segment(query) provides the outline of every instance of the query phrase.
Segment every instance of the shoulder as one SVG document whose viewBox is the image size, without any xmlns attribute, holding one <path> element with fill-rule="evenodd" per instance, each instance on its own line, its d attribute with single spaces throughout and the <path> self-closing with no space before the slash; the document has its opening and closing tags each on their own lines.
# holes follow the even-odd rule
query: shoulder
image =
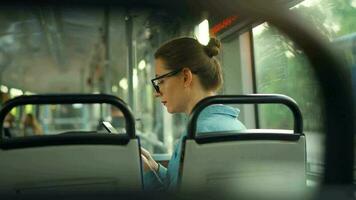
<svg viewBox="0 0 356 200">
<path fill-rule="evenodd" d="M 240 111 L 239 110 L 239 109 L 224 105 L 219 104 L 217 105 L 212 105 L 207 107 L 201 112 L 199 116 L 199 120 L 211 119 L 211 118 L 230 119 L 236 119 L 238 116 Z"/>
<path fill-rule="evenodd" d="M 203 132 L 224 131 L 237 130 L 241 130 L 245 129 L 244 125 L 238 120 L 239 110 L 230 106 L 222 105 L 211 105 L 202 111 L 198 119 L 197 130 L 199 132 Z"/>
</svg>

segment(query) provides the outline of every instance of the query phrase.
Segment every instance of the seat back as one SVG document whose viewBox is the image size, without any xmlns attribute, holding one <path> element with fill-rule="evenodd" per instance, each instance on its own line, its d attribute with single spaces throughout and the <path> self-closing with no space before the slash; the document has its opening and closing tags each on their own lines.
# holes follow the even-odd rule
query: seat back
<svg viewBox="0 0 356 200">
<path fill-rule="evenodd" d="M 125 118 L 126 126 L 126 134 L 110 134 L 94 132 L 85 132 L 81 131 L 73 132 L 67 132 L 63 134 L 8 138 L 3 137 L 0 141 L 0 194 L 25 194 L 68 193 L 111 193 L 121 191 L 139 190 L 143 187 L 139 139 L 135 133 L 135 120 L 130 110 L 122 100 L 110 95 L 86 94 L 84 95 L 41 95 L 21 96 L 8 101 L 4 106 L 0 113 L 0 130 L 2 130 L 2 123 L 7 113 L 16 106 L 31 104 L 37 105 L 46 104 L 66 104 L 81 103 L 85 104 L 102 103 L 110 104 L 119 108 L 122 112 Z"/>
<path fill-rule="evenodd" d="M 182 164 L 180 170 L 180 189 L 187 191 L 205 190 L 208 192 L 214 190 L 235 193 L 242 195 L 258 194 L 263 195 L 269 194 L 270 197 L 282 195 L 286 197 L 297 196 L 305 191 L 306 179 L 306 146 L 305 137 L 303 133 L 303 123 L 301 113 L 295 101 L 287 96 L 281 95 L 266 95 L 255 94 L 251 95 L 224 95 L 208 97 L 199 102 L 194 108 L 190 117 L 188 125 L 188 134 L 183 141 Z M 212 104 L 260 104 L 262 103 L 284 104 L 292 111 L 294 118 L 294 130 L 275 130 L 267 129 L 236 131 L 219 131 L 212 133 L 196 134 L 197 120 L 200 112 L 206 107 Z"/>
<path fill-rule="evenodd" d="M 186 139 L 184 143 L 184 157 L 181 175 L 181 189 L 189 191 L 204 190 L 209 190 L 213 189 L 218 191 L 237 192 L 241 195 L 246 194 L 252 194 L 257 192 L 262 194 L 278 192 L 288 194 L 292 193 L 297 194 L 304 190 L 306 182 L 306 159 L 305 136 L 293 134 L 287 131 L 281 131 L 259 130 L 259 132 L 253 131 L 246 131 L 243 133 L 213 133 L 210 137 L 196 138 L 196 140 Z M 211 135 L 205 133 L 204 135 Z"/>
<path fill-rule="evenodd" d="M 99 135 L 97 136 L 91 136 L 92 140 L 96 137 L 99 141 L 107 140 L 107 143 L 97 144 L 86 144 L 84 139 L 82 144 L 69 144 L 65 145 L 63 138 L 52 136 L 50 141 L 54 141 L 54 137 L 59 140 L 63 141 L 58 145 L 54 144 L 42 146 L 36 146 L 24 148 L 8 148 L 0 151 L 0 192 L 7 194 L 19 194 L 57 192 L 61 193 L 102 192 L 114 192 L 122 190 L 140 190 L 142 187 L 141 166 L 140 164 L 139 143 L 138 139 L 130 139 L 124 136 L 113 135 L 104 137 Z M 44 136 L 38 136 L 38 138 L 32 138 L 32 143 L 36 140 L 42 144 L 48 144 L 48 137 Z M 29 142 L 22 141 L 22 145 Z M 69 142 L 69 136 L 66 136 Z"/>
</svg>

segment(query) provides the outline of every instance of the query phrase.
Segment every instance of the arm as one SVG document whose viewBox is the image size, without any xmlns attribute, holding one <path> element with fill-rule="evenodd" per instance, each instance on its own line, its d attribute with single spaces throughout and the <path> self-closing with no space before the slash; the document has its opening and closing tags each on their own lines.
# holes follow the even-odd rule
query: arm
<svg viewBox="0 0 356 200">
<path fill-rule="evenodd" d="M 143 163 L 144 175 L 144 181 L 143 179 L 145 191 L 146 190 L 157 190 L 165 188 L 166 186 L 167 169 L 161 165 L 156 162 L 152 157 L 148 151 L 142 148 L 141 149 L 141 155 Z"/>
</svg>

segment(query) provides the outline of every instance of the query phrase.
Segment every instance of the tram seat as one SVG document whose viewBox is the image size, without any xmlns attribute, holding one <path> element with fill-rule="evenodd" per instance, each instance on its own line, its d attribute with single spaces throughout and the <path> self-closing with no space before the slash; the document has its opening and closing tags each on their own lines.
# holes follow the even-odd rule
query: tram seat
<svg viewBox="0 0 356 200">
<path fill-rule="evenodd" d="M 268 194 L 275 195 L 276 191 L 280 195 L 297 195 L 305 190 L 306 180 L 306 151 L 305 136 L 301 134 L 292 133 L 292 131 L 282 130 L 259 129 L 257 130 L 248 130 L 241 132 L 219 132 L 206 134 L 202 134 L 194 139 L 186 139 L 183 143 L 183 161 L 181 174 L 180 187 L 181 190 L 195 191 L 199 190 L 232 192 L 241 195 L 264 195 Z"/>
<path fill-rule="evenodd" d="M 142 180 L 139 149 L 139 138 L 131 139 L 126 135 L 118 135 L 98 134 L 91 136 L 87 136 L 84 134 L 80 136 L 66 135 L 44 136 L 36 136 L 25 138 L 15 138 L 11 142 L 2 141 L 0 153 L 0 193 L 10 195 L 15 194 L 53 194 L 53 192 L 65 194 L 70 193 L 91 193 L 112 192 L 132 190 L 140 190 L 142 187 Z"/>
</svg>

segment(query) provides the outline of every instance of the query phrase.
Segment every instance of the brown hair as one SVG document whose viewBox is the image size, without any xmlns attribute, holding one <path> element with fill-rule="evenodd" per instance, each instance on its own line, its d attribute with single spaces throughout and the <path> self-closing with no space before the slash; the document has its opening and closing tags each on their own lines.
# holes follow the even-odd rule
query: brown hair
<svg viewBox="0 0 356 200">
<path fill-rule="evenodd" d="M 168 69 L 174 70 L 181 69 L 185 67 L 189 68 L 192 72 L 198 76 L 201 83 L 204 89 L 216 91 L 220 88 L 223 82 L 222 72 L 221 67 L 218 61 L 215 56 L 219 54 L 221 43 L 215 38 L 210 38 L 209 44 L 205 46 L 199 43 L 196 39 L 188 37 L 183 37 L 171 40 L 162 45 L 154 54 L 155 59 L 162 59 L 166 65 Z"/>
</svg>

